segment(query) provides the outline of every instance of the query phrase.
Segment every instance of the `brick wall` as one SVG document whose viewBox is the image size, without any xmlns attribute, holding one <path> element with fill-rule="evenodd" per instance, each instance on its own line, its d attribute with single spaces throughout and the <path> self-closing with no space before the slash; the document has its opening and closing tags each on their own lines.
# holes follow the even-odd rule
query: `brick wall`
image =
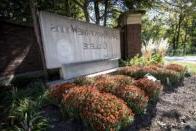
<svg viewBox="0 0 196 131">
<path fill-rule="evenodd" d="M 42 67 L 41 56 L 39 50 L 38 43 L 37 45 L 34 33 L 33 28 L 30 26 L 19 25 L 2 21 L 0 21 L 0 77 L 12 74 L 17 74 L 30 72 L 39 71 L 43 69 Z"/>
<path fill-rule="evenodd" d="M 127 25 L 127 39 L 128 53 L 128 57 L 132 57 L 138 54 L 141 54 L 141 24 L 129 24 L 131 25 Z"/>
<path fill-rule="evenodd" d="M 141 45 L 142 47 L 141 42 L 141 24 L 130 24 L 123 26 L 121 29 L 121 52 L 122 58 L 126 59 L 127 58 L 131 58 L 138 54 L 141 54 Z"/>
</svg>

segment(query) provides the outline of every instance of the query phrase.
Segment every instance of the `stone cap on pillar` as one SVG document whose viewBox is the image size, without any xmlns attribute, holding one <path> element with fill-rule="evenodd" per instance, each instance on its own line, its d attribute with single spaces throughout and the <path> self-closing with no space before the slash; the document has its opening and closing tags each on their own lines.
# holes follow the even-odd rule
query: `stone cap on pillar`
<svg viewBox="0 0 196 131">
<path fill-rule="evenodd" d="M 144 15 L 146 11 L 144 10 L 129 10 L 129 11 L 122 13 L 119 18 L 120 22 L 119 20 L 120 23 L 120 26 L 123 27 L 124 25 L 135 24 L 141 24 L 141 19 L 143 15 Z"/>
</svg>

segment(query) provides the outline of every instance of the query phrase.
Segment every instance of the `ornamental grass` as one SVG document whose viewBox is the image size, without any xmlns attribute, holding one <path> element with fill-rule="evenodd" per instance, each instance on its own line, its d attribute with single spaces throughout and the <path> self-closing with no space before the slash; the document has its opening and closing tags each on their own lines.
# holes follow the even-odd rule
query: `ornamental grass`
<svg viewBox="0 0 196 131">
<path fill-rule="evenodd" d="M 131 85 L 132 83 L 132 79 L 125 76 L 120 75 L 114 76 L 103 75 L 103 76 L 98 77 L 94 85 L 99 91 L 103 92 L 110 93 L 118 97 L 123 99 L 135 113 L 139 114 L 143 112 L 144 112 L 145 108 L 147 105 L 149 99 L 148 96 L 146 96 L 145 92 L 141 89 L 135 86 Z M 118 81 L 115 81 L 116 80 Z"/>
<path fill-rule="evenodd" d="M 162 86 L 160 82 L 156 81 L 153 81 L 146 78 L 141 78 L 143 79 L 139 79 L 137 80 L 132 84 L 140 88 L 146 92 L 146 94 L 151 98 L 149 99 L 157 98 L 159 96 L 161 89 L 162 91 Z"/>
<path fill-rule="evenodd" d="M 101 131 L 105 130 L 116 131 L 114 130 L 119 130 L 124 127 L 132 123 L 134 119 L 134 115 L 131 110 L 127 106 L 124 101 L 120 99 L 115 96 L 108 93 L 100 93 L 96 88 L 92 87 L 78 87 L 70 89 L 68 93 L 64 94 L 63 101 L 64 109 L 70 117 L 79 118 L 83 120 L 83 121 L 91 126 L 93 130 Z"/>
</svg>

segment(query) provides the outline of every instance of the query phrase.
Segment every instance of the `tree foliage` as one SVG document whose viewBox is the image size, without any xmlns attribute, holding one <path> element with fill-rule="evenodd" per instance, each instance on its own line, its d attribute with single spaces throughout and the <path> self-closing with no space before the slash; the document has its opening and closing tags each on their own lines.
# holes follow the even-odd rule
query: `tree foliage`
<svg viewBox="0 0 196 131">
<path fill-rule="evenodd" d="M 116 27 L 118 24 L 118 19 L 120 14 L 126 11 L 132 10 L 143 9 L 147 10 L 147 15 L 143 18 L 142 39 L 144 46 L 150 39 L 156 41 L 162 39 L 167 39 L 170 44 L 170 52 L 174 54 L 183 53 L 183 54 L 196 52 L 196 0 L 0 0 L 0 18 L 15 22 L 20 23 L 32 24 L 32 17 L 30 8 L 32 3 L 38 10 L 42 10 L 51 12 L 70 17 L 79 20 L 97 24 L 103 26 L 112 27 Z"/>
<path fill-rule="evenodd" d="M 149 11 L 148 20 L 144 20 L 144 24 L 143 35 L 144 40 L 148 40 L 147 38 L 151 37 L 151 39 L 157 38 L 158 39 L 163 38 L 167 38 L 169 43 L 170 43 L 170 48 L 169 53 L 175 55 L 181 54 L 194 53 L 196 50 L 195 46 L 196 41 L 194 37 L 196 35 L 195 32 L 195 26 L 196 12 L 195 14 L 196 8 L 196 1 L 190 0 L 157 0 L 154 4 L 153 8 Z M 151 18 L 154 14 L 153 18 L 149 19 L 150 16 Z"/>
<path fill-rule="evenodd" d="M 120 14 L 123 12 L 133 8 L 138 8 L 149 7 L 151 2 L 152 1 L 132 0 L 80 0 L 49 0 L 51 1 L 45 0 L 22 0 L 18 1 L 12 0 L 2 0 L 0 3 L 0 9 L 1 7 L 0 16 L 1 18 L 13 21 L 19 23 L 32 23 L 32 18 L 30 8 L 30 2 L 34 6 L 39 10 L 43 10 L 74 18 L 78 20 L 80 20 L 105 26 L 116 26 L 117 24 L 117 20 Z"/>
</svg>

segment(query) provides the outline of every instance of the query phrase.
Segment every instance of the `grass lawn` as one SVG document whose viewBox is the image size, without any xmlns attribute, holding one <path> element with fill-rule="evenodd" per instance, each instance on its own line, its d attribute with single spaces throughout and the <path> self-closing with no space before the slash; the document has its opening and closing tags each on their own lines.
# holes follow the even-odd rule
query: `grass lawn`
<svg viewBox="0 0 196 131">
<path fill-rule="evenodd" d="M 196 74 L 196 63 L 186 62 L 180 62 L 172 61 L 174 62 L 170 62 L 168 63 L 173 63 L 182 65 L 187 67 L 190 72 Z"/>
</svg>

